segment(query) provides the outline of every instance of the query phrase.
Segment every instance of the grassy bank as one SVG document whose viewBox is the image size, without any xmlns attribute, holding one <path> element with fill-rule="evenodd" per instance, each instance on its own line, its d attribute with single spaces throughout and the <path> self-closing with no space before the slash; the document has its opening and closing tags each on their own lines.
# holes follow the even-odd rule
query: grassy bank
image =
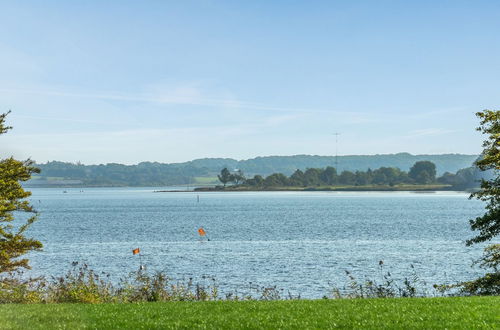
<svg viewBox="0 0 500 330">
<path fill-rule="evenodd" d="M 390 185 L 371 185 L 353 186 L 355 185 L 327 186 L 301 187 L 290 186 L 282 187 L 258 187 L 241 185 L 235 186 L 228 186 L 224 188 L 222 186 L 210 187 L 203 187 L 195 189 L 195 191 L 434 191 L 451 190 L 451 185 L 436 184 L 420 185 L 410 184 Z"/>
<path fill-rule="evenodd" d="M 0 305 L 0 329 L 42 329 L 65 328 L 71 329 L 88 328 L 106 329 L 110 328 L 147 329 L 164 328 L 317 328 L 401 328 L 410 329 L 414 328 L 429 329 L 441 328 L 462 329 L 491 329 L 500 327 L 500 297 L 459 297 L 455 298 L 415 298 L 316 300 L 274 301 L 240 301 L 143 303 L 133 304 L 70 304 Z"/>
</svg>

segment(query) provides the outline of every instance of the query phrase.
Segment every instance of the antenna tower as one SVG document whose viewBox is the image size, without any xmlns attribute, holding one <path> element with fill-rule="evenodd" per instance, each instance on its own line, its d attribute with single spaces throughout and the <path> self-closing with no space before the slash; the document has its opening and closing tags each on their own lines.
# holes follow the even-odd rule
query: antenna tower
<svg viewBox="0 0 500 330">
<path fill-rule="evenodd" d="M 338 164 L 338 136 L 341 134 L 337 132 L 335 134 L 334 132 L 336 145 L 335 160 L 335 168 L 338 174 L 339 171 Z"/>
</svg>

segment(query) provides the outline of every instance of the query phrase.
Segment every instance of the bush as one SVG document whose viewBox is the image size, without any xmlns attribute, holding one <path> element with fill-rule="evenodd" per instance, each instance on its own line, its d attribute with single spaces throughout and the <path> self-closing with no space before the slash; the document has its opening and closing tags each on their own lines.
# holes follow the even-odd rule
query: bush
<svg viewBox="0 0 500 330">
<path fill-rule="evenodd" d="M 0 304 L 13 303 L 21 303 L 25 304 L 34 303 L 38 303 L 43 302 L 43 298 L 39 280 L 23 280 L 17 277 L 13 277 L 8 279 L 4 278 L 5 279 L 0 280 Z"/>
<path fill-rule="evenodd" d="M 367 279 L 360 283 L 351 272 L 345 271 L 349 281 L 348 286 L 341 289 L 335 287 L 332 291 L 332 295 L 334 299 L 345 298 L 382 298 L 427 296 L 427 292 L 423 291 L 418 293 L 417 286 L 422 283 L 424 287 L 426 283 L 420 280 L 413 265 L 410 265 L 412 272 L 410 277 L 406 277 L 400 284 L 394 279 L 389 271 L 385 271 L 383 261 L 379 261 L 379 274 L 380 278 L 378 281 L 374 279 Z"/>
</svg>

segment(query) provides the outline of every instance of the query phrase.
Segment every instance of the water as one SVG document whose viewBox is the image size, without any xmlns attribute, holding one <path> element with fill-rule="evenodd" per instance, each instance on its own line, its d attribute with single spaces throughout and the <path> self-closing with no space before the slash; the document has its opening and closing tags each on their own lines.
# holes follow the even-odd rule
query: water
<svg viewBox="0 0 500 330">
<path fill-rule="evenodd" d="M 380 277 L 378 263 L 380 259 L 396 279 L 411 275 L 410 265 L 414 265 L 416 272 L 429 285 L 475 278 L 480 272 L 470 267 L 471 262 L 482 253 L 479 247 L 465 247 L 464 241 L 472 235 L 467 220 L 484 213 L 482 202 L 467 199 L 467 194 L 450 192 L 426 193 L 394 192 L 258 192 L 199 193 L 191 192 L 167 193 L 154 193 L 152 188 L 120 188 L 68 189 L 66 193 L 54 188 L 44 189 L 33 189 L 32 201 L 41 213 L 39 221 L 28 232 L 45 244 L 44 251 L 30 254 L 34 274 L 61 275 L 69 269 L 72 261 L 85 261 L 95 270 L 109 272 L 115 280 L 138 268 L 140 257 L 132 255 L 132 249 L 139 247 L 143 255 L 142 260 L 150 270 L 163 270 L 176 279 L 215 277 L 222 291 L 250 291 L 250 282 L 264 286 L 275 285 L 305 297 L 317 298 L 330 294 L 332 287 L 343 287 L 347 282 L 345 270 L 352 271 L 359 279 Z M 205 229 L 211 241 L 200 241 L 197 230 L 200 226 Z"/>
</svg>

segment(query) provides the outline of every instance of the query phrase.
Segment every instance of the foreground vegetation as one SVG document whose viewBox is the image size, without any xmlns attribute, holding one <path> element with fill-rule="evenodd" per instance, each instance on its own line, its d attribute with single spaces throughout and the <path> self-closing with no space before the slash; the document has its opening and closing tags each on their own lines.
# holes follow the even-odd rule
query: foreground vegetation
<svg viewBox="0 0 500 330">
<path fill-rule="evenodd" d="M 0 329 L 95 328 L 103 329 L 110 328 L 148 329 L 163 328 L 276 328 L 387 328 L 410 329 L 419 328 L 426 329 L 441 328 L 464 329 L 491 329 L 500 327 L 500 297 L 459 297 L 455 298 L 413 298 L 326 300 L 251 301 L 181 302 L 118 304 L 72 304 L 0 305 Z"/>
</svg>

